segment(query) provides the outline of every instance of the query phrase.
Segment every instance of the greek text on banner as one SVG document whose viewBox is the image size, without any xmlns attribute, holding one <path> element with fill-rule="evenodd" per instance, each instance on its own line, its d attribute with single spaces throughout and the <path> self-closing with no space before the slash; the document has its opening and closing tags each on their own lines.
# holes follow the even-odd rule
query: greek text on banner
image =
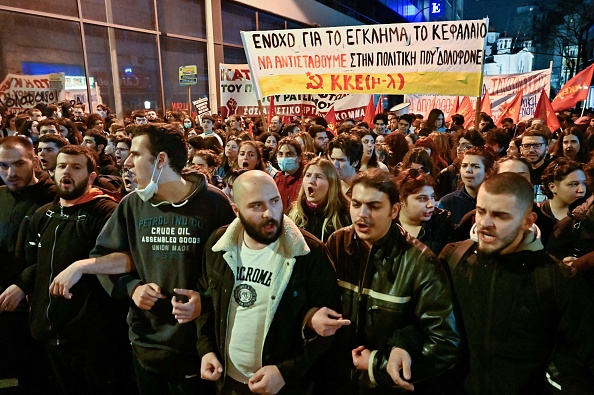
<svg viewBox="0 0 594 395">
<path fill-rule="evenodd" d="M 278 94 L 355 93 L 418 94 L 458 95 L 479 96 L 481 92 L 481 80 L 485 41 L 488 28 L 488 19 L 479 20 L 397 24 L 265 31 L 241 32 L 257 98 Z"/>
</svg>

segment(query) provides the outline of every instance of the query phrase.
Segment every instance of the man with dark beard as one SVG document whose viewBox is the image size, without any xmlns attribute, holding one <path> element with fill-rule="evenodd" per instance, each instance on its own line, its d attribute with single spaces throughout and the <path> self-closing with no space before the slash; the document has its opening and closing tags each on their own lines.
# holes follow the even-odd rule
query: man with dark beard
<svg viewBox="0 0 594 395">
<path fill-rule="evenodd" d="M 591 392 L 594 369 L 594 342 L 591 335 L 594 325 L 594 292 L 580 276 L 567 277 L 553 259 L 545 251 L 540 239 L 540 231 L 534 224 L 537 215 L 533 212 L 533 190 L 531 184 L 519 174 L 505 172 L 493 176 L 483 183 L 478 192 L 476 208 L 476 223 L 471 232 L 471 240 L 447 245 L 439 256 L 450 267 L 467 347 L 467 369 L 462 390 L 456 393 L 481 394 L 544 394 L 547 381 L 561 393 L 584 394 Z M 552 356 L 556 366 L 546 372 Z M 570 360 L 577 368 L 565 369 Z M 564 353 L 558 358 L 560 349 Z"/>
<path fill-rule="evenodd" d="M 305 394 L 311 382 L 310 368 L 330 344 L 330 338 L 317 337 L 306 343 L 302 337 L 303 329 L 309 311 L 317 306 L 335 306 L 338 299 L 336 278 L 322 243 L 306 231 L 300 229 L 287 217 L 283 215 L 283 203 L 275 182 L 266 172 L 253 170 L 240 175 L 233 184 L 234 210 L 238 216 L 229 226 L 221 228 L 211 236 L 205 247 L 204 287 L 209 289 L 202 294 L 202 314 L 198 319 L 199 327 L 198 350 L 202 357 L 201 374 L 203 378 L 217 382 L 219 393 L 240 395 L 256 393 L 277 394 L 282 388 L 283 394 Z"/>
<path fill-rule="evenodd" d="M 200 312 L 200 295 L 198 285 L 202 272 L 200 263 L 205 242 L 216 229 L 231 222 L 234 216 L 228 199 L 221 191 L 209 184 L 203 174 L 184 168 L 187 158 L 187 148 L 183 133 L 171 125 L 152 123 L 133 127 L 130 154 L 124 164 L 139 187 L 124 197 L 97 238 L 89 259 L 76 261 L 54 278 L 50 288 L 51 294 L 73 300 L 79 297 L 73 287 L 84 274 L 128 274 L 120 276 L 101 277 L 103 285 L 113 297 L 126 300 L 130 308 L 128 316 L 129 334 L 134 356 L 133 360 L 140 394 L 208 394 L 199 378 L 199 357 L 196 347 L 196 319 Z"/>
<path fill-rule="evenodd" d="M 96 276 L 84 275 L 76 287 L 77 298 L 71 300 L 50 298 L 48 287 L 54 276 L 73 262 L 88 257 L 103 226 L 117 205 L 113 198 L 92 186 L 95 176 L 95 158 L 88 148 L 77 146 L 65 146 L 58 152 L 55 172 L 57 200 L 38 209 L 32 217 L 27 238 L 26 257 L 28 266 L 13 285 L 9 286 L 0 296 L 0 312 L 14 310 L 27 294 L 31 298 L 30 327 L 33 337 L 45 344 L 55 378 L 64 393 L 114 394 L 119 392 L 124 384 L 125 361 L 131 356 L 126 340 L 124 305 L 118 308 L 102 288 Z"/>
</svg>

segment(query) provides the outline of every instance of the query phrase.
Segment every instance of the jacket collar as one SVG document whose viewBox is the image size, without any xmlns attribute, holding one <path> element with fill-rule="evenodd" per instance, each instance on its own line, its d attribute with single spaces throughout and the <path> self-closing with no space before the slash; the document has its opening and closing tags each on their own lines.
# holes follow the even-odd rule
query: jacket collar
<svg viewBox="0 0 594 395">
<path fill-rule="evenodd" d="M 290 258 L 307 255 L 310 250 L 299 228 L 284 214 L 283 219 L 282 231 L 279 237 L 279 242 L 278 253 L 285 258 Z M 239 218 L 236 218 L 228 227 L 224 234 L 215 244 L 212 248 L 212 252 L 231 251 L 238 247 L 243 237 L 243 226 Z"/>
<path fill-rule="evenodd" d="M 524 232 L 523 238 L 521 242 L 514 251 L 510 252 L 510 254 L 519 252 L 524 251 L 533 251 L 531 252 L 542 250 L 544 249 L 541 239 L 541 232 L 537 225 L 533 224 L 530 228 Z M 474 242 L 478 242 L 477 224 L 474 224 L 471 229 L 470 233 L 470 237 Z"/>
</svg>

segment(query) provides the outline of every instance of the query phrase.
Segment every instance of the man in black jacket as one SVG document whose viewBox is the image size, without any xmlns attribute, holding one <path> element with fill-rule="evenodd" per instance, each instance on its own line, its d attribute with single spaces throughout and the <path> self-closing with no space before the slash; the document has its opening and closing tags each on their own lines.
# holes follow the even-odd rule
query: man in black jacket
<svg viewBox="0 0 594 395">
<path fill-rule="evenodd" d="M 74 261 L 88 257 L 98 235 L 117 204 L 112 198 L 92 186 L 96 173 L 94 156 L 87 148 L 79 146 L 69 146 L 59 151 L 55 174 L 57 182 L 56 193 L 59 199 L 38 209 L 33 216 L 29 226 L 26 253 L 28 266 L 17 281 L 0 295 L 0 311 L 13 311 L 27 294 L 30 298 L 31 310 L 30 326 L 33 336 L 45 344 L 56 379 L 65 394 L 83 393 L 110 394 L 119 393 L 126 379 L 131 383 L 130 378 L 122 379 L 122 373 L 127 372 L 131 376 L 131 369 L 125 370 L 130 353 L 126 340 L 124 305 L 116 306 L 101 286 L 96 276 L 88 275 L 83 277 L 76 287 L 77 298 L 71 300 L 50 298 L 48 287 L 54 276 Z"/>
<path fill-rule="evenodd" d="M 393 176 L 378 169 L 370 169 L 357 175 L 353 181 L 350 212 L 353 225 L 339 230 L 330 236 L 327 245 L 331 258 L 336 266 L 338 281 L 341 290 L 342 314 L 326 308 L 319 309 L 311 319 L 311 327 L 322 336 L 336 335 L 336 357 L 331 361 L 336 374 L 327 379 L 336 392 L 353 393 L 352 377 L 357 381 L 361 394 L 396 394 L 408 390 L 426 394 L 441 393 L 440 378 L 457 363 L 460 339 L 453 313 L 453 300 L 446 273 L 430 249 L 404 231 L 394 220 L 398 213 L 398 191 Z M 330 387 L 318 393 L 334 391 Z M 359 372 L 351 371 L 353 364 Z"/>
<path fill-rule="evenodd" d="M 0 293 L 15 282 L 25 267 L 25 244 L 29 218 L 39 207 L 52 201 L 55 195 L 53 181 L 46 172 L 36 172 L 39 161 L 35 155 L 33 145 L 25 138 L 18 136 L 9 136 L 0 140 L 0 176 L 5 185 L 0 186 Z M 18 378 L 19 386 L 27 392 L 36 391 L 29 387 L 42 379 L 43 374 L 35 364 L 41 359 L 28 330 L 28 307 L 23 303 L 14 314 L 0 314 L 0 378 Z"/>
<path fill-rule="evenodd" d="M 468 373 L 464 382 L 464 392 L 479 395 L 546 394 L 545 385 L 547 381 L 564 393 L 579 394 L 591 393 L 592 386 L 585 385 L 581 390 L 570 389 L 555 382 L 558 376 L 564 379 L 564 372 L 554 369 L 547 374 L 547 367 L 555 350 L 561 346 L 565 357 L 575 358 L 586 371 L 586 376 L 594 377 L 594 342 L 591 335 L 594 328 L 594 292 L 579 275 L 568 277 L 545 251 L 540 238 L 540 231 L 534 224 L 537 215 L 532 211 L 533 191 L 531 183 L 519 174 L 504 172 L 489 178 L 480 188 L 477 198 L 476 223 L 471 232 L 471 240 L 447 245 L 439 256 L 450 265 L 455 295 L 459 306 L 467 348 Z"/>
<path fill-rule="evenodd" d="M 274 181 L 266 172 L 250 171 L 238 176 L 233 185 L 235 203 L 234 210 L 239 217 L 227 227 L 220 229 L 211 236 L 205 248 L 205 279 L 202 312 L 199 322 L 198 350 L 202 357 L 201 375 L 205 379 L 216 380 L 222 394 L 245 394 L 258 393 L 275 394 L 282 390 L 283 394 L 306 394 L 311 381 L 310 368 L 329 346 L 331 339 L 319 337 L 305 341 L 302 330 L 309 311 L 316 306 L 335 306 L 339 297 L 334 273 L 323 244 L 309 233 L 300 229 L 287 217 L 283 215 L 283 203 Z"/>
</svg>

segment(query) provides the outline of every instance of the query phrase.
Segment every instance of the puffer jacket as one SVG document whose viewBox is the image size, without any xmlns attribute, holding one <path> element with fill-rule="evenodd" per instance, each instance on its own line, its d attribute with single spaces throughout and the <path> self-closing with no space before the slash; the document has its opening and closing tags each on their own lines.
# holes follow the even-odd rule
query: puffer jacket
<svg viewBox="0 0 594 395">
<path fill-rule="evenodd" d="M 369 374 L 361 374 L 358 385 L 366 387 L 378 385 L 396 389 L 393 381 L 385 369 L 392 348 L 397 347 L 406 350 L 412 357 L 412 382 L 420 382 L 441 375 L 454 366 L 459 358 L 460 337 L 454 316 L 452 295 L 446 273 L 431 250 L 410 235 L 394 222 L 386 236 L 374 244 L 366 260 L 362 254 L 354 228 L 350 226 L 341 229 L 330 236 L 327 245 L 331 257 L 335 263 L 341 294 L 342 316 L 351 320 L 351 324 L 336 333 L 342 338 L 335 343 L 343 345 L 343 354 L 336 358 L 336 368 L 343 371 L 336 373 L 337 383 L 354 380 L 355 372 L 351 371 L 350 377 L 344 377 L 344 373 L 349 371 L 348 364 L 352 367 L 351 350 L 361 345 L 372 351 Z M 344 366 L 339 363 L 346 358 L 348 363 Z"/>
</svg>

